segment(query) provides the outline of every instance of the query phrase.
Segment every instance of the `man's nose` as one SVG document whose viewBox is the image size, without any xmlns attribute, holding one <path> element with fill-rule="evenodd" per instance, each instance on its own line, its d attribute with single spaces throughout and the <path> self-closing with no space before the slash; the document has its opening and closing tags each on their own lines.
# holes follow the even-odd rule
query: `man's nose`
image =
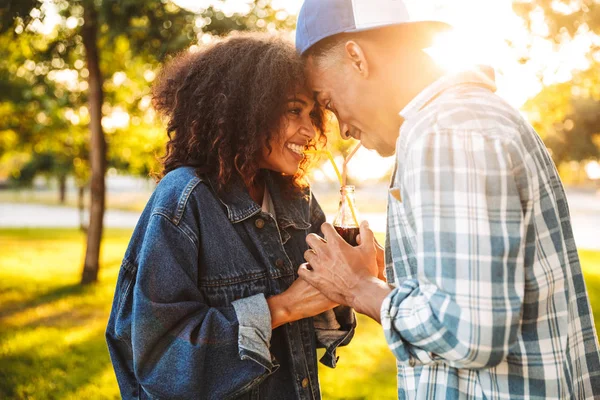
<svg viewBox="0 0 600 400">
<path fill-rule="evenodd" d="M 341 135 L 342 139 L 347 140 L 351 138 L 350 133 L 350 126 L 347 124 L 343 122 L 340 122 L 339 124 L 340 132 L 340 137 Z"/>
</svg>

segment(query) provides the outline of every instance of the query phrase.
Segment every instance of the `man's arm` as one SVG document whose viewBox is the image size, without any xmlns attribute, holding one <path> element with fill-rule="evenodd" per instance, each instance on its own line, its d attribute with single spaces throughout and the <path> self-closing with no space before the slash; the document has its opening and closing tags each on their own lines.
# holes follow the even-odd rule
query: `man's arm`
<svg viewBox="0 0 600 400">
<path fill-rule="evenodd" d="M 518 333 L 524 289 L 524 234 L 528 216 L 523 213 L 519 191 L 513 173 L 515 167 L 511 155 L 511 146 L 501 138 L 489 138 L 476 132 L 441 131 L 426 135 L 412 145 L 407 157 L 403 177 L 403 197 L 410 207 L 398 203 L 392 207 L 401 212 L 404 208 L 415 234 L 414 249 L 418 275 L 403 282 L 386 298 L 381 309 L 381 318 L 389 346 L 400 361 L 429 363 L 439 360 L 459 368 L 484 368 L 496 365 L 505 358 Z M 400 240 L 398 226 L 390 226 L 391 239 Z"/>
<path fill-rule="evenodd" d="M 479 368 L 495 365 L 504 359 L 518 332 L 524 287 L 523 255 L 524 227 L 529 216 L 523 215 L 518 189 L 513 178 L 514 162 L 510 159 L 509 152 L 500 139 L 488 139 L 474 132 L 428 134 L 412 145 L 404 166 L 403 192 L 415 237 L 414 255 L 417 262 L 418 274 L 393 289 L 376 279 L 365 255 L 369 249 L 346 249 L 333 234 L 326 245 L 311 238 L 307 239 L 317 254 L 307 253 L 307 260 L 313 268 L 303 270 L 301 276 L 336 301 L 351 305 L 358 311 L 377 319 L 379 311 L 389 346 L 400 361 L 410 364 L 442 361 L 456 367 Z M 400 233 L 395 237 L 392 226 L 392 240 L 401 240 Z M 397 211 L 402 212 L 403 204 L 397 204 Z"/>
</svg>

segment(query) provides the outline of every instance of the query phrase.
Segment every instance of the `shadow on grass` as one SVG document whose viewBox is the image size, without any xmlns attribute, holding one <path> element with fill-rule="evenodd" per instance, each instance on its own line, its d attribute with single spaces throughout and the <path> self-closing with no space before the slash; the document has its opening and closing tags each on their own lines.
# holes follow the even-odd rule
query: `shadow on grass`
<svg viewBox="0 0 600 400">
<path fill-rule="evenodd" d="M 95 331 L 84 340 L 73 344 L 61 343 L 61 334 L 49 335 L 59 343 L 46 342 L 47 347 L 60 346 L 53 351 L 51 355 L 44 355 L 43 349 L 27 349 L 4 356 L 0 365 L 0 398 L 7 399 L 23 399 L 27 398 L 46 399 L 62 399 L 74 394 L 83 387 L 89 384 L 94 384 L 99 378 L 111 365 L 104 337 L 104 329 Z"/>
<path fill-rule="evenodd" d="M 77 297 L 83 294 L 91 288 L 77 284 L 68 284 L 70 285 L 60 286 L 48 291 L 40 295 L 36 295 L 24 301 L 20 298 L 18 301 L 6 302 L 3 303 L 0 309 L 0 319 L 9 317 L 19 312 L 53 302 L 64 298 L 73 297 Z M 13 290 L 14 289 L 9 287 L 2 290 L 5 293 Z"/>
</svg>

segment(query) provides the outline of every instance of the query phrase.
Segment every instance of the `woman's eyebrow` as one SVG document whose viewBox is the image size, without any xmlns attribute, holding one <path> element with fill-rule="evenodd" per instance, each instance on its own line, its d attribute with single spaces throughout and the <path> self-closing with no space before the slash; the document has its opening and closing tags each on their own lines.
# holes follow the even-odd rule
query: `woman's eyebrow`
<svg viewBox="0 0 600 400">
<path fill-rule="evenodd" d="M 301 99 L 297 98 L 292 98 L 288 100 L 288 103 L 300 103 L 305 106 L 309 105 L 308 104 L 307 102 Z"/>
</svg>

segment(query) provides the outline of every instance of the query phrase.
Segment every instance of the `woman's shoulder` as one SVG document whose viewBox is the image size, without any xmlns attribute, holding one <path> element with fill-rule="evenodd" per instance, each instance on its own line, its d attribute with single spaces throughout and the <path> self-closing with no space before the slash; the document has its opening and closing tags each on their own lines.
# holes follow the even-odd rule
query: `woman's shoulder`
<svg viewBox="0 0 600 400">
<path fill-rule="evenodd" d="M 202 198 L 207 197 L 213 198 L 213 196 L 206 178 L 197 174 L 193 167 L 180 167 L 164 175 L 158 184 L 148 204 L 148 206 L 153 214 L 162 214 L 177 223 L 182 219 L 189 204 L 202 203 Z"/>
<path fill-rule="evenodd" d="M 189 183 L 200 183 L 203 179 L 202 177 L 197 175 L 196 170 L 192 167 L 184 166 L 175 169 L 165 174 L 158 184 L 157 189 L 161 188 L 163 189 L 180 188 L 185 185 Z"/>
</svg>

